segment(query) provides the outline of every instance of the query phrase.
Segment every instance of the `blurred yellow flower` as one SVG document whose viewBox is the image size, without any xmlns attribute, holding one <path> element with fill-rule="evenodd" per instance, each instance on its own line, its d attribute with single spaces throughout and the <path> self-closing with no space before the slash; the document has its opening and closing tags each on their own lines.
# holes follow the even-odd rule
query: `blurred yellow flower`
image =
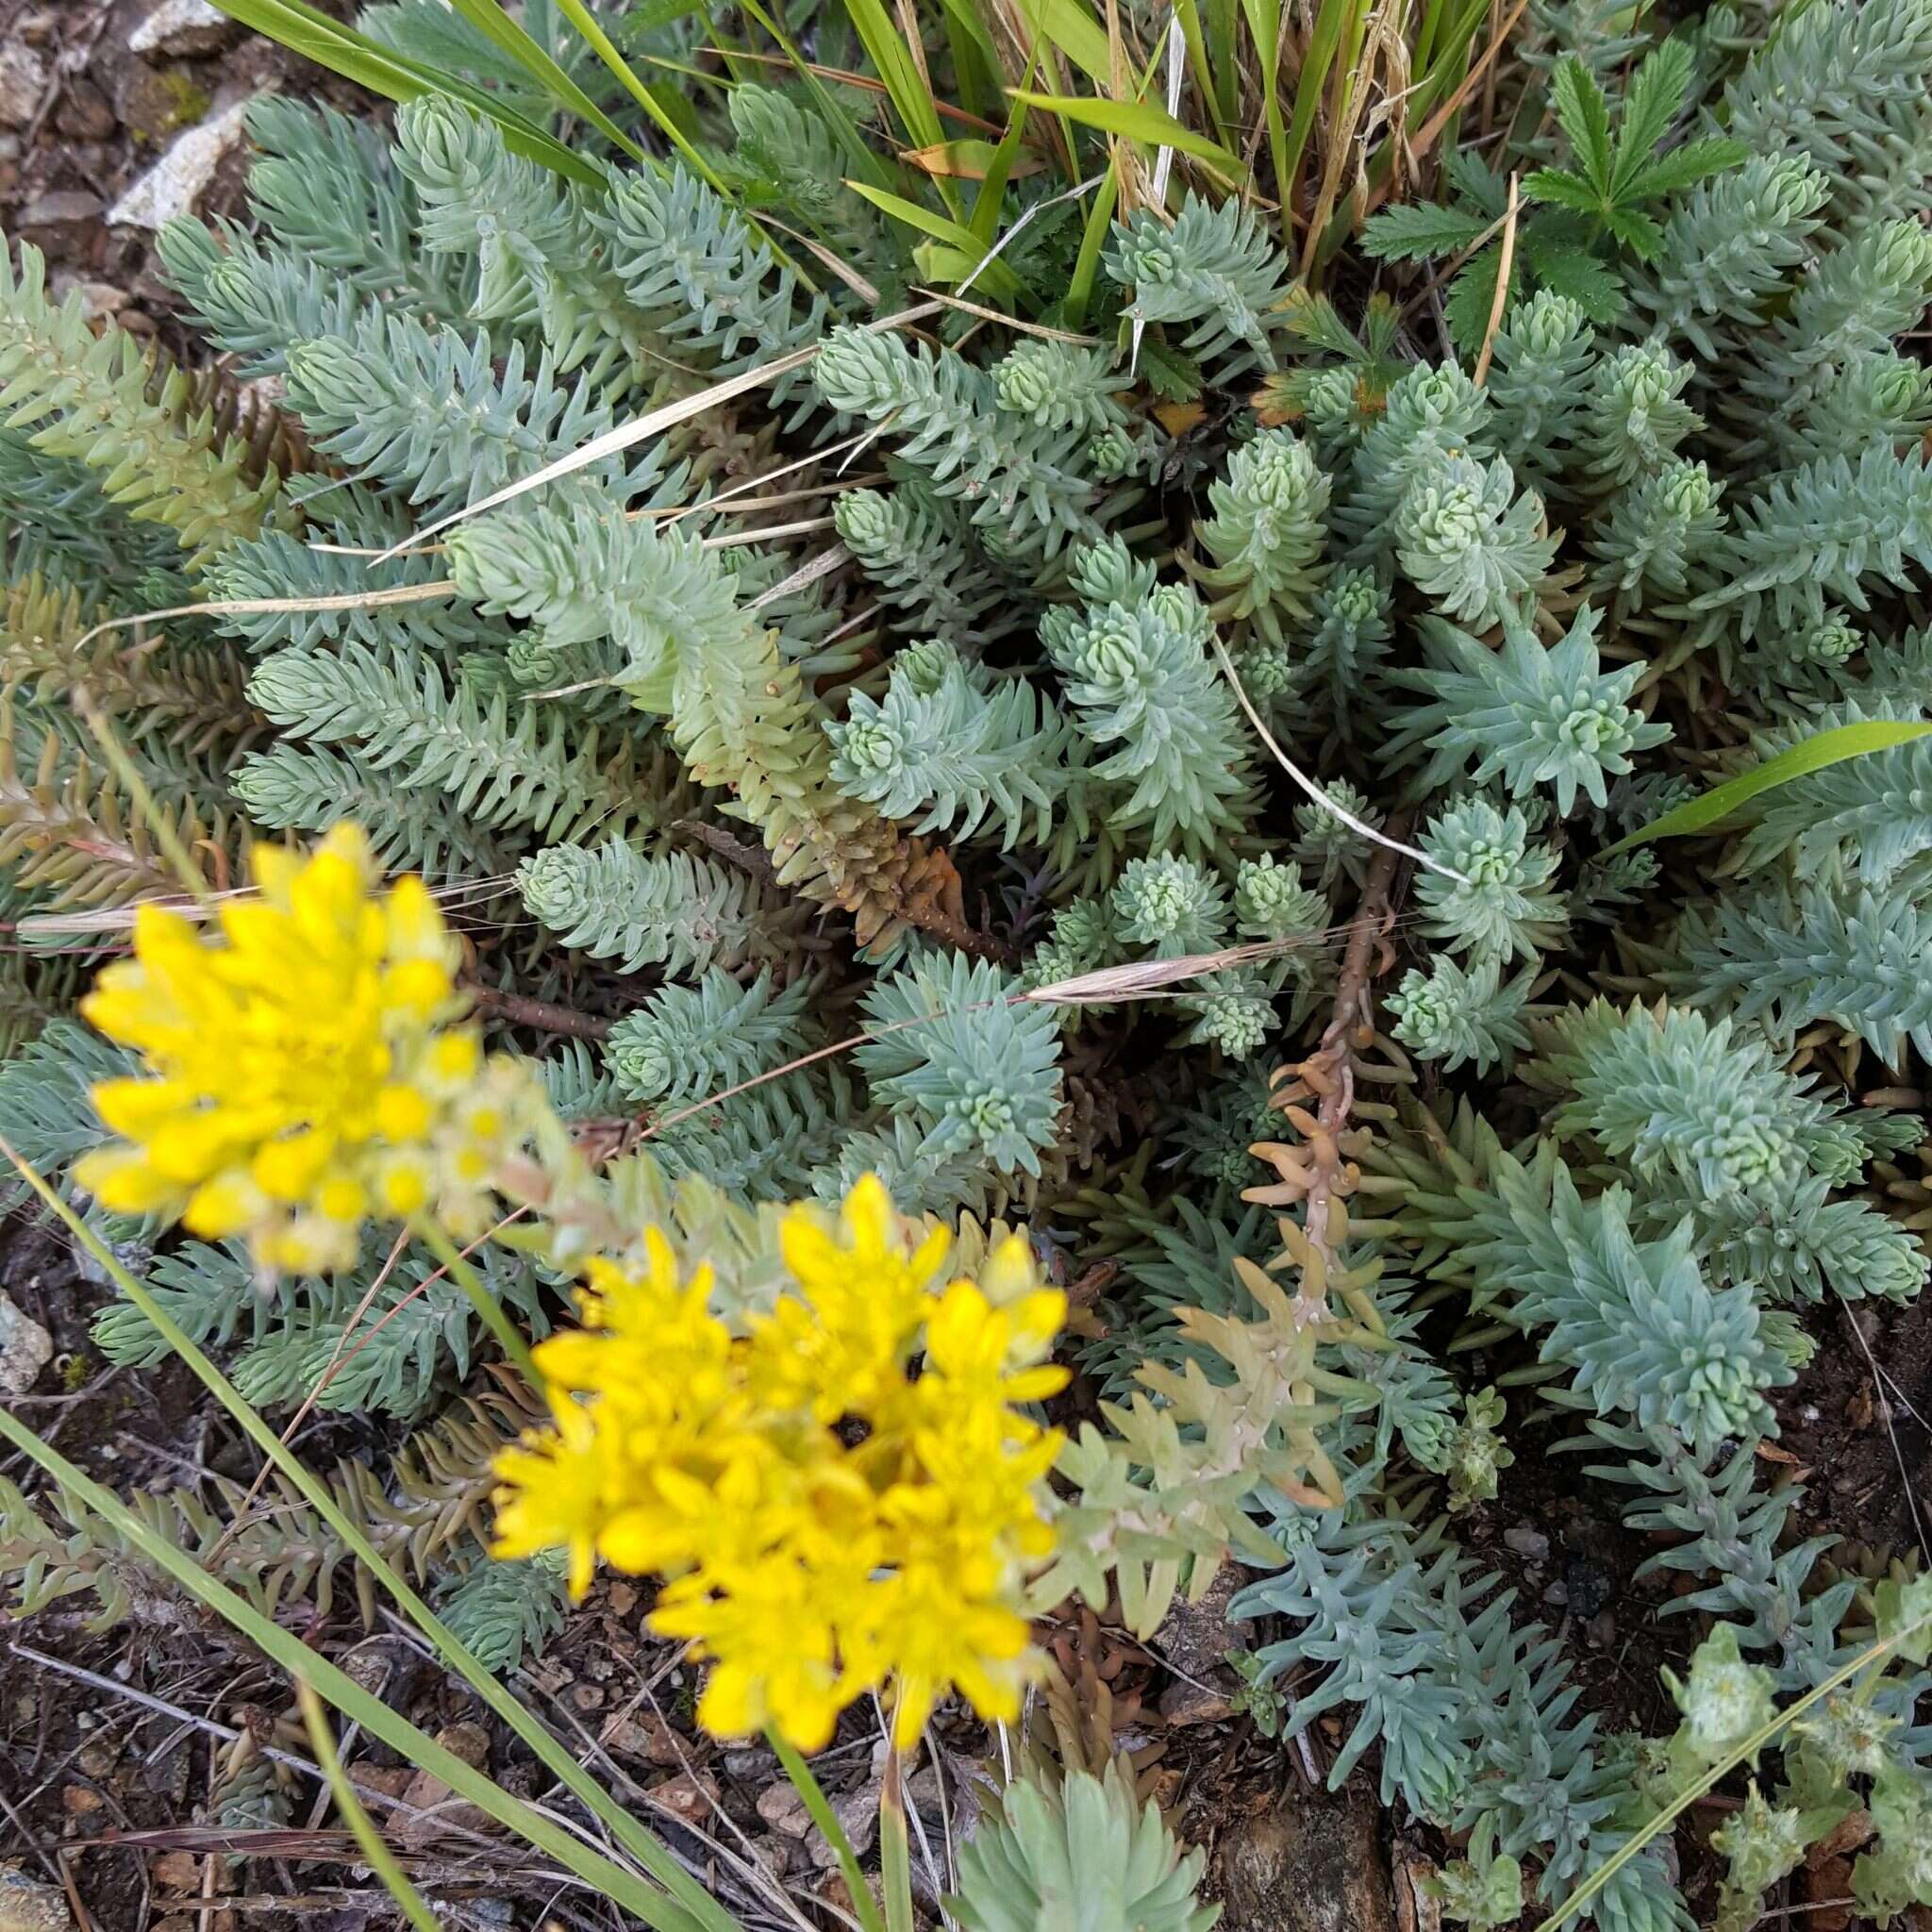
<svg viewBox="0 0 1932 1932">
<path fill-rule="evenodd" d="M 377 897 L 377 874 L 360 831 L 339 826 L 310 857 L 258 844 L 251 855 L 258 893 L 223 906 L 217 941 L 179 915 L 147 905 L 137 913 L 133 958 L 106 968 L 81 1010 L 102 1033 L 139 1051 L 152 1077 L 108 1080 L 92 1091 L 103 1124 L 124 1138 L 78 1162 L 75 1177 L 109 1209 L 177 1219 L 202 1237 L 245 1236 L 263 1272 L 312 1272 L 352 1264 L 364 1219 L 432 1212 L 458 1232 L 481 1224 L 496 1162 L 528 1131 L 528 1077 L 511 1061 L 487 1063 L 454 981 L 458 950 L 423 882 L 408 876 Z"/>
<path fill-rule="evenodd" d="M 1042 1485 L 1060 1441 L 1013 1406 L 1056 1393 L 1067 1374 L 1046 1360 L 1064 1316 L 1064 1297 L 1040 1289 L 1024 1238 L 1003 1242 L 974 1279 L 944 1279 L 945 1235 L 910 1243 L 881 1182 L 869 1175 L 853 1188 L 838 1222 L 808 1206 L 790 1209 L 781 1235 L 791 1287 L 737 1335 L 711 1312 L 708 1270 L 681 1282 L 669 1242 L 650 1230 L 641 1269 L 592 1262 L 582 1302 L 585 1329 L 553 1338 L 536 1350 L 557 1421 L 501 1456 L 495 1554 L 508 1557 L 565 1547 L 574 1591 L 582 1595 L 598 1557 L 623 1571 L 665 1576 L 651 1624 L 713 1662 L 698 1716 L 714 1734 L 736 1737 L 772 1724 L 802 1750 L 824 1744 L 842 1707 L 869 1690 L 890 1688 L 899 1741 L 915 1739 L 937 1699 L 955 1687 L 987 1718 L 1014 1718 L 1033 1662 L 1021 1589 L 1053 1546 Z"/>
</svg>

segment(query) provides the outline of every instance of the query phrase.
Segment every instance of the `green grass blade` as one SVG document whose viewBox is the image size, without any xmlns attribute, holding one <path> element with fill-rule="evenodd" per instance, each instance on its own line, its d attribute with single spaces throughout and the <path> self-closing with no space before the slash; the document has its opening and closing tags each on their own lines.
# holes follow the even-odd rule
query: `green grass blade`
<svg viewBox="0 0 1932 1932">
<path fill-rule="evenodd" d="M 402 1870 L 386 1840 L 372 1822 L 344 1769 L 319 1696 L 306 1678 L 297 1678 L 295 1688 L 315 1758 L 326 1776 L 335 1804 L 370 1868 L 379 1879 L 414 1932 L 442 1932 L 436 1919 Z"/>
<path fill-rule="evenodd" d="M 1018 8 L 1036 38 L 1042 38 L 1103 89 L 1111 85 L 1111 60 L 1107 33 L 1077 0 L 1017 0 Z"/>
<path fill-rule="evenodd" d="M 633 96 L 700 178 L 716 191 L 725 192 L 724 182 L 641 79 L 582 0 L 555 0 L 555 4 L 614 75 Z"/>
<path fill-rule="evenodd" d="M 901 223 L 962 252 L 967 265 L 965 274 L 980 264 L 989 244 L 980 242 L 972 229 L 896 194 L 850 179 L 844 184 Z M 1023 298 L 1026 293 L 1025 286 L 1005 261 L 997 259 L 985 263 L 977 279 L 991 291 L 1009 302 Z"/>
<path fill-rule="evenodd" d="M 1220 64 L 1208 46 L 1208 33 L 1195 0 L 1176 0 L 1175 14 L 1181 25 L 1189 63 L 1197 86 L 1213 117 L 1221 142 L 1231 149 L 1239 137 L 1232 125 L 1232 116 L 1217 83 L 1217 75 L 1232 72 Z"/>
<path fill-rule="evenodd" d="M 1293 254 L 1292 172 L 1290 166 L 1287 135 L 1280 106 L 1279 76 L 1280 0 L 1241 0 L 1257 52 L 1262 81 L 1264 121 L 1275 181 L 1274 193 L 1278 204 L 1280 227 L 1284 249 Z"/>
<path fill-rule="evenodd" d="M 664 1843 L 625 1811 L 437 1615 L 374 1546 L 362 1528 L 343 1512 L 329 1491 L 282 1441 L 258 1412 L 72 1208 L 3 1138 L 0 1154 L 8 1161 L 255 1442 L 317 1511 L 447 1662 L 531 1748 L 547 1768 L 609 1828 L 616 1839 L 679 1902 L 691 1925 L 708 1927 L 710 1932 L 731 1932 L 737 1924 L 680 1865 Z"/>
<path fill-rule="evenodd" d="M 884 1899 L 888 1932 L 915 1932 L 916 1923 L 911 1901 L 908 1833 L 901 1777 L 901 1765 L 896 1747 L 890 1747 L 891 1753 L 882 1790 L 878 1819 L 878 1835 L 881 1862 L 881 1890 Z"/>
<path fill-rule="evenodd" d="M 1324 0 L 1297 80 L 1293 110 L 1287 139 L 1284 164 L 1287 174 L 1278 190 L 1286 203 L 1291 192 L 1289 184 L 1298 173 L 1311 136 L 1320 103 L 1346 31 L 1353 27 L 1357 33 L 1369 8 L 1369 0 Z"/>
<path fill-rule="evenodd" d="M 486 91 L 447 71 L 393 51 L 305 5 L 303 0 L 218 0 L 222 11 L 242 24 L 323 67 L 395 102 L 403 102 L 426 92 L 439 92 L 458 100 L 499 125 L 512 150 L 590 188 L 603 185 L 602 174 L 558 141 Z"/>
<path fill-rule="evenodd" d="M 588 123 L 635 160 L 646 160 L 646 152 L 629 138 L 605 111 L 530 34 L 506 12 L 498 0 L 450 0 L 455 9 L 534 77 L 560 104 Z"/>
<path fill-rule="evenodd" d="M 1598 855 L 1606 858 L 1656 839 L 1687 836 L 1709 829 L 1749 801 L 1791 780 L 1841 761 L 1932 735 L 1932 724 L 1868 720 L 1818 733 L 1736 777 L 1667 812 Z"/>
<path fill-rule="evenodd" d="M 1154 147 L 1168 146 L 1200 159 L 1226 175 L 1231 184 L 1239 180 L 1241 173 L 1238 158 L 1219 142 L 1182 125 L 1160 107 L 1145 102 L 1123 102 L 1101 97 L 1045 95 L 1015 90 L 1014 98 L 1030 107 L 1063 115 L 1076 123 Z"/>
<path fill-rule="evenodd" d="M 426 1218 L 413 1224 L 411 1232 L 428 1245 L 444 1270 L 464 1292 L 478 1315 L 533 1391 L 541 1391 L 543 1385 L 525 1337 L 517 1329 L 499 1300 L 481 1280 L 443 1228 Z"/>
<path fill-rule="evenodd" d="M 812 1820 L 835 1856 L 864 1932 L 886 1932 L 876 1901 L 863 1874 L 850 1839 L 803 1756 L 773 1726 L 766 1726 L 767 1739 Z"/>
<path fill-rule="evenodd" d="M 658 1890 L 595 1852 L 427 1736 L 290 1631 L 284 1629 L 208 1574 L 183 1550 L 158 1535 L 114 1496 L 36 1435 L 7 1408 L 0 1407 L 0 1435 L 162 1573 L 229 1624 L 296 1679 L 305 1679 L 344 1715 L 581 1879 L 660 1932 L 695 1932 L 699 1921 Z M 739 1925 L 718 1907 L 724 1924 Z"/>
<path fill-rule="evenodd" d="M 992 246 L 997 238 L 1006 189 L 1022 143 L 1029 109 L 1025 102 L 1016 95 L 1009 101 L 1008 125 L 975 197 L 968 225 L 983 251 Z M 1029 59 L 1025 81 L 1031 82 L 1038 51 Z"/>
<path fill-rule="evenodd" d="M 1069 327 L 1082 328 L 1119 193 L 1118 165 L 1110 162 L 1090 213 L 1062 313 Z"/>
<path fill-rule="evenodd" d="M 886 91 L 912 147 L 926 147 L 940 145 L 945 138 L 936 104 L 910 51 L 879 0 L 844 0 L 845 11 Z M 934 183 L 947 208 L 956 218 L 962 211 L 956 186 L 941 176 Z"/>
</svg>

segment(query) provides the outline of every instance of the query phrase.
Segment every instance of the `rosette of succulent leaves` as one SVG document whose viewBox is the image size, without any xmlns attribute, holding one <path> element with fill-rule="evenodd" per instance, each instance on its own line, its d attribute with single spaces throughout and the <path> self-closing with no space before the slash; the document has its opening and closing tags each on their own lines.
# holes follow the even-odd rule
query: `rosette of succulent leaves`
<svg viewBox="0 0 1932 1932">
<path fill-rule="evenodd" d="M 770 1292 L 773 1199 L 836 1194 L 872 1168 L 910 1212 L 1026 1222 L 1061 1279 L 1108 1264 L 1080 1347 L 1098 1395 L 1066 1453 L 1057 1590 L 1116 1598 L 1140 1628 L 1232 1560 L 1264 1677 L 1295 1676 L 1288 1732 L 1343 1711 L 1338 1779 L 1367 1760 L 1387 1798 L 1470 1838 L 1444 1906 L 1480 1925 L 1554 1905 L 1641 1826 L 1672 1774 L 1582 1707 L 1564 1647 L 1456 1539 L 1508 1479 L 1511 1437 L 1571 1421 L 1600 1505 L 1648 1536 L 1690 1618 L 1764 1697 L 1817 1688 L 1883 1614 L 1857 1568 L 1760 1457 L 1840 1303 L 1908 1303 L 1928 1276 L 1913 1093 L 1932 1051 L 1932 741 L 1898 743 L 1765 791 L 1699 842 L 1623 842 L 1693 791 L 1841 724 L 1921 722 L 1932 692 L 1932 378 L 1907 342 L 1932 299 L 1932 0 L 1716 6 L 1669 38 L 1660 13 L 1540 0 L 1488 124 L 1450 142 L 1426 197 L 1380 211 L 1309 280 L 1261 214 L 1180 163 L 1168 201 L 1102 227 L 1047 198 L 972 311 L 915 304 L 921 266 L 903 229 L 853 194 L 817 93 L 761 75 L 697 105 L 699 160 L 583 154 L 583 179 L 551 173 L 459 104 L 425 95 L 379 125 L 259 101 L 247 219 L 163 229 L 162 268 L 221 377 L 173 371 L 53 298 L 30 246 L 0 274 L 0 484 L 7 524 L 0 875 L 10 929 L 0 1132 L 56 1176 L 98 1137 L 84 1089 L 119 1062 L 67 1009 L 137 901 L 178 891 L 154 813 L 220 891 L 250 833 L 308 837 L 350 815 L 433 884 L 468 937 L 481 1009 L 574 1119 L 632 1140 L 609 1184 L 716 1257 L 725 1295 Z M 425 1423 L 430 1441 L 340 1478 L 392 1546 L 442 1570 L 512 1658 L 555 1623 L 556 1577 L 473 1569 L 488 1451 L 517 1421 L 501 1396 L 436 1423 L 485 1343 L 426 1264 L 251 1293 L 241 1256 L 190 1244 L 156 1261 L 169 1311 L 271 1406 L 311 1390 L 368 1296 L 398 1311 L 321 1399 Z M 1932 1890 L 1918 1676 L 1891 1670 L 1847 1719 L 1813 1714 L 1777 1788 L 1726 1825 L 1740 1898 L 1832 1825 L 1824 1771 L 1851 1766 L 1879 1831 L 1859 1899 L 1879 1920 Z M 311 1592 L 339 1568 L 292 1517 L 220 1538 L 217 1496 L 142 1500 L 214 1560 Z M 49 1592 L 129 1602 L 124 1557 L 0 1496 L 0 1560 Z M 1296 1058 L 1386 944 L 1341 1116 L 1270 1112 L 1267 1070 Z M 1663 1840 L 1624 1863 L 1591 1904 L 1610 1932 L 1690 1925 Z M 1103 969 L 1202 957 L 1139 1002 L 1037 997 Z M 443 523 L 617 428 L 645 423 L 557 480 Z M 158 1339 L 116 1305 L 95 1336 L 114 1362 L 153 1359 Z M 540 1327 L 558 1284 L 507 1262 L 498 1291 Z M 389 35 L 469 32 L 425 0 L 375 10 Z M 1305 1182 L 1244 1205 L 1260 1139 Z M 1468 255 L 1442 327 L 1432 264 Z M 101 631 L 104 620 L 205 601 L 207 611 Z M 1364 823 L 1425 855 L 1392 871 Z"/>
</svg>

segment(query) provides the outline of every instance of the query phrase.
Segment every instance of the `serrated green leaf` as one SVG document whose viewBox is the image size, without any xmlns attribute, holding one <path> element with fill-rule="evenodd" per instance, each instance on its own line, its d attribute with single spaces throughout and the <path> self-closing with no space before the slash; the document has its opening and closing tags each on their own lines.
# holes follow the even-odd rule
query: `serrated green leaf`
<svg viewBox="0 0 1932 1932">
<path fill-rule="evenodd" d="M 1541 168 L 1525 177 L 1522 185 L 1524 194 L 1531 200 L 1563 207 L 1587 215 L 1600 216 L 1606 212 L 1605 197 L 1581 176 L 1568 171 Z"/>
<path fill-rule="evenodd" d="M 1408 260 L 1454 253 L 1474 244 L 1492 224 L 1486 217 L 1435 205 L 1395 206 L 1374 216 L 1365 225 L 1360 239 L 1363 252 L 1377 259 Z"/>
<path fill-rule="evenodd" d="M 1750 153 L 1742 143 L 1726 137 L 1712 137 L 1686 143 L 1640 170 L 1623 199 L 1638 202 L 1650 201 L 1679 192 L 1700 180 L 1740 165 Z"/>
<path fill-rule="evenodd" d="M 1932 735 L 1932 724 L 1873 720 L 1819 732 L 1736 777 L 1667 812 L 1599 854 L 1606 858 L 1657 838 L 1687 836 L 1707 830 L 1762 793 L 1840 761 Z"/>
<path fill-rule="evenodd" d="M 1607 106 L 1604 92 L 1581 61 L 1574 56 L 1567 56 L 1557 67 L 1552 85 L 1552 97 L 1556 114 L 1571 144 L 1579 174 L 1597 191 L 1599 201 L 1607 199 L 1612 176 L 1613 161 Z"/>
<path fill-rule="evenodd" d="M 1488 167 L 1474 150 L 1454 149 L 1442 157 L 1442 167 L 1445 177 L 1457 197 L 1472 204 L 1476 211 L 1492 220 L 1504 217 L 1507 205 L 1507 184 L 1505 176 Z"/>
<path fill-rule="evenodd" d="M 1652 260 L 1662 246 L 1663 231 L 1654 219 L 1640 208 L 1633 207 L 1617 207 L 1607 211 L 1603 220 L 1610 234 L 1643 260 Z"/>
<path fill-rule="evenodd" d="M 1365 353 L 1363 343 L 1357 339 L 1326 295 L 1310 291 L 1299 283 L 1287 296 L 1281 310 L 1289 330 L 1299 339 L 1321 350 L 1350 361 L 1359 360 Z"/>
<path fill-rule="evenodd" d="M 1692 58 L 1688 43 L 1672 39 L 1652 52 L 1639 66 L 1625 92 L 1620 116 L 1611 185 L 1611 199 L 1623 200 L 1628 184 L 1667 134 L 1680 108 L 1690 80 Z"/>
<path fill-rule="evenodd" d="M 1525 259 L 1538 282 L 1577 303 L 1591 322 L 1604 326 L 1616 321 L 1624 303 L 1624 285 L 1613 271 L 1596 257 L 1574 242 L 1546 240 L 1536 236 L 1534 224 L 1522 240 Z"/>
<path fill-rule="evenodd" d="M 1444 320 L 1454 342 L 1463 356 L 1473 358 L 1480 350 L 1493 306 L 1500 263 L 1500 245 L 1491 245 L 1471 259 L 1456 277 L 1444 301 Z"/>
</svg>

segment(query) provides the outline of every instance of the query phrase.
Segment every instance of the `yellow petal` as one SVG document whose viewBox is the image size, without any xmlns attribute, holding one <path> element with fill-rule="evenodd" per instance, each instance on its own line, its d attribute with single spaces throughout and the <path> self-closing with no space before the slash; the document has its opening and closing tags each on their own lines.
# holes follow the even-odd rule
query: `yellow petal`
<svg viewBox="0 0 1932 1932">
<path fill-rule="evenodd" d="M 268 1209 L 266 1199 L 248 1175 L 239 1171 L 230 1171 L 210 1179 L 195 1190 L 181 1217 L 189 1230 L 209 1239 L 220 1239 L 255 1225 Z"/>
<path fill-rule="evenodd" d="M 276 1200 L 292 1204 L 308 1199 L 333 1158 L 338 1141 L 333 1134 L 311 1128 L 270 1142 L 258 1150 L 250 1165 L 253 1177 L 267 1194 Z"/>
<path fill-rule="evenodd" d="M 135 1148 L 112 1147 L 93 1151 L 76 1162 L 73 1171 L 75 1181 L 112 1212 L 144 1214 L 177 1209 L 184 1196 L 178 1185 L 155 1170 Z"/>
<path fill-rule="evenodd" d="M 419 1090 L 403 1083 L 391 1083 L 379 1090 L 375 1099 L 375 1118 L 377 1129 L 384 1139 L 395 1143 L 406 1143 L 421 1140 L 428 1131 L 433 1116 L 431 1104 Z"/>
</svg>

